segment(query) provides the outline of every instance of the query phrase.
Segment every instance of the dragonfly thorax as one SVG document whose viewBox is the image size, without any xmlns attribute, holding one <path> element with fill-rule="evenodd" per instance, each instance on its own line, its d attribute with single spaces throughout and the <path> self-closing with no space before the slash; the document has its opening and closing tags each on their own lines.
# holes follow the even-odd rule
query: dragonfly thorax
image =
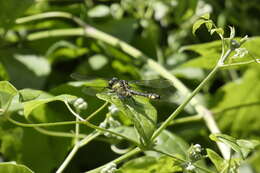
<svg viewBox="0 0 260 173">
<path fill-rule="evenodd" d="M 122 96 L 130 96 L 132 95 L 129 89 L 130 89 L 130 87 L 127 81 L 123 80 L 118 80 L 120 79 L 113 77 L 115 78 L 112 78 L 109 82 L 109 88 L 113 91 Z"/>
</svg>

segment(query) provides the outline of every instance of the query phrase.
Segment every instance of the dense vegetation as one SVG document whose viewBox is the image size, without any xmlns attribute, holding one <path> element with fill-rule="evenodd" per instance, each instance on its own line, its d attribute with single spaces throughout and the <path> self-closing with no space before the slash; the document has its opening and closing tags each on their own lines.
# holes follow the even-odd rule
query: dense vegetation
<svg viewBox="0 0 260 173">
<path fill-rule="evenodd" d="M 260 150 L 259 146 L 260 134 L 260 59 L 260 29 L 260 5 L 258 0 L 228 0 L 222 1 L 204 0 L 43 0 L 1 0 L 0 5 L 0 149 L 0 173 L 43 173 L 60 172 L 77 173 L 81 172 L 124 173 L 171 173 L 176 172 L 239 173 L 260 173 Z M 150 91 L 151 88 L 137 88 L 138 90 L 159 93 L 162 98 L 158 101 L 139 96 L 133 96 L 129 99 L 122 98 L 112 92 L 86 93 L 88 86 L 100 86 L 105 82 L 99 79 L 116 77 L 130 81 L 158 79 L 171 83 L 171 86 L 163 86 Z M 70 74 L 81 74 L 92 80 L 74 80 Z"/>
</svg>

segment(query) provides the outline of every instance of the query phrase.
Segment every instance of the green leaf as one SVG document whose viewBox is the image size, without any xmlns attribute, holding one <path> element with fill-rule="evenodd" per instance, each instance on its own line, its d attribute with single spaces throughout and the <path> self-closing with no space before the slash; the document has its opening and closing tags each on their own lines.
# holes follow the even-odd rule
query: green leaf
<svg viewBox="0 0 260 173">
<path fill-rule="evenodd" d="M 208 148 L 206 149 L 207 153 L 207 154 L 210 159 L 215 166 L 217 170 L 218 171 L 220 172 L 222 170 L 227 166 L 228 166 L 228 163 L 220 156 L 214 151 Z"/>
<path fill-rule="evenodd" d="M 24 165 L 18 164 L 11 162 L 3 162 L 5 163 L 0 163 L 0 172 L 5 173 L 33 173 L 33 171 L 29 169 L 29 168 Z"/>
<path fill-rule="evenodd" d="M 248 69 L 244 74 L 242 78 L 238 81 L 230 82 L 218 89 L 217 93 L 215 94 L 211 103 L 215 104 L 211 106 L 213 112 L 215 112 L 219 126 L 224 131 L 229 131 L 231 135 L 237 137 L 241 138 L 245 138 L 258 137 L 259 128 L 259 124 L 260 118 L 258 113 L 260 112 L 260 87 L 255 87 L 260 85 L 260 70 L 259 65 L 255 65 Z"/>
<path fill-rule="evenodd" d="M 202 24 L 203 24 L 207 22 L 207 20 L 201 19 L 197 20 L 193 25 L 192 32 L 194 36 L 196 31 Z"/>
<path fill-rule="evenodd" d="M 208 69 L 213 69 L 221 55 L 221 41 L 214 41 L 208 43 L 198 44 L 186 46 L 181 48 L 181 51 L 185 51 L 190 50 L 195 52 L 199 54 L 196 58 L 190 60 L 179 66 L 179 68 L 188 67 L 194 67 Z M 232 58 L 233 55 L 234 57 L 235 52 L 230 55 L 231 59 L 227 62 L 230 63 L 236 63 L 245 62 L 253 60 L 253 56 L 255 58 L 260 57 L 260 53 L 259 53 L 258 49 L 260 45 L 260 37 L 252 37 L 241 47 L 243 47 L 247 50 L 248 50 L 249 54 L 246 55 L 242 58 Z M 236 68 L 241 68 L 245 66 L 241 65 Z"/>
<path fill-rule="evenodd" d="M 101 99 L 109 102 L 112 104 L 116 105 L 117 108 L 121 111 L 133 122 L 134 126 L 138 133 L 140 141 L 143 146 L 148 146 L 150 143 L 150 139 L 154 132 L 156 127 L 157 117 L 157 113 L 154 107 L 150 104 L 146 98 L 138 97 L 139 96 L 129 98 L 125 98 L 119 99 L 117 95 L 115 94 L 104 93 L 100 93 L 96 96 Z"/>
<path fill-rule="evenodd" d="M 8 48 L 6 49 L 0 49 L 0 58 L 8 73 L 10 78 L 11 83 L 18 88 L 28 88 L 28 87 L 37 89 L 42 88 L 46 81 L 47 75 L 50 75 L 49 74 L 51 70 L 50 63 L 43 57 L 38 56 L 30 54 L 30 55 L 26 54 L 25 56 L 24 52 L 29 53 L 29 52 L 23 49 Z"/>
<path fill-rule="evenodd" d="M 133 141 L 138 144 L 139 143 L 138 138 L 138 134 L 137 134 L 135 129 L 132 127 L 125 126 L 122 126 L 114 128 L 110 128 L 108 129 L 117 133 L 119 133 L 127 138 L 131 139 Z"/>
<path fill-rule="evenodd" d="M 240 139 L 235 142 L 240 146 L 241 152 L 242 152 L 244 157 L 246 158 L 252 150 L 253 150 L 258 146 L 260 145 L 260 141 L 254 140 L 248 140 Z"/>
<path fill-rule="evenodd" d="M 178 172 L 182 170 L 174 160 L 174 159 L 165 156 L 158 158 L 153 157 L 149 156 L 145 156 L 129 161 L 122 166 L 119 170 L 123 172 L 124 173 L 153 173 L 151 172 L 160 173 L 171 173 Z"/>
<path fill-rule="evenodd" d="M 30 70 L 36 74 L 38 76 L 45 76 L 49 74 L 51 69 L 50 70 L 50 65 L 48 61 L 45 58 L 36 56 L 34 55 L 17 55 L 19 54 L 13 56 L 17 59 L 17 60 L 23 64 Z"/>
<path fill-rule="evenodd" d="M 93 56 L 88 59 L 89 61 L 89 63 L 93 70 L 99 70 L 108 63 L 108 60 L 106 56 L 99 54 L 97 54 Z"/>
<path fill-rule="evenodd" d="M 210 33 L 212 36 L 215 32 L 218 33 L 218 34 L 223 36 L 224 34 L 224 30 L 221 28 L 215 28 L 211 30 L 210 29 Z"/>
<path fill-rule="evenodd" d="M 110 10 L 108 6 L 104 5 L 96 5 L 96 6 L 89 10 L 88 12 L 88 16 L 91 17 L 105 17 L 109 15 L 110 14 Z"/>
<path fill-rule="evenodd" d="M 180 137 L 166 130 L 165 130 L 156 138 L 156 142 L 154 147 L 155 149 L 175 156 L 183 159 L 187 159 L 187 152 L 189 148 L 189 145 Z M 156 154 L 149 151 L 148 154 L 152 155 Z"/>
<path fill-rule="evenodd" d="M 1 111 L 0 109 L 0 114 L 6 111 L 10 105 L 13 98 L 18 92 L 14 86 L 7 81 L 0 81 L 0 107 Z"/>
<path fill-rule="evenodd" d="M 226 144 L 232 148 L 234 150 L 240 154 L 243 159 L 245 159 L 252 150 L 258 145 L 259 145 L 259 141 L 241 140 L 237 140 L 237 139 L 227 135 L 223 134 L 211 134 L 210 136 L 211 140 L 213 140 L 217 142 L 222 142 Z"/>
<path fill-rule="evenodd" d="M 27 9 L 28 8 L 33 4 L 34 0 L 25 0 L 21 1 L 13 0 L 10 0 L 6 1 L 0 1 L 0 8 L 1 6 L 0 14 L 0 27 L 6 28 L 10 28 L 14 23 L 15 19 L 22 15 Z M 17 8 L 18 7 L 20 8 Z"/>
<path fill-rule="evenodd" d="M 56 96 L 51 96 L 47 98 L 39 98 L 35 100 L 25 102 L 24 105 L 24 114 L 27 119 L 29 115 L 34 109 L 35 109 L 40 106 L 47 103 L 57 101 L 68 102 L 72 100 L 76 99 L 76 97 L 71 95 L 67 95 L 66 94 L 62 95 Z"/>
<path fill-rule="evenodd" d="M 20 100 L 22 102 L 29 101 L 35 99 L 40 96 L 40 95 L 42 92 L 41 90 L 27 89 L 21 89 L 23 90 L 19 90 Z"/>
</svg>

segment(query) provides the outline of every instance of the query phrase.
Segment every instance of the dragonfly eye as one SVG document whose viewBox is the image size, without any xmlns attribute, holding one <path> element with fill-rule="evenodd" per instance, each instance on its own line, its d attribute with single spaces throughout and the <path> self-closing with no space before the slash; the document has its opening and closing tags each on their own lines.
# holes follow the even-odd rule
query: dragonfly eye
<svg viewBox="0 0 260 173">
<path fill-rule="evenodd" d="M 108 85 L 109 83 L 109 86 L 113 86 L 116 81 L 118 81 L 118 78 L 114 77 L 109 81 Z"/>
</svg>

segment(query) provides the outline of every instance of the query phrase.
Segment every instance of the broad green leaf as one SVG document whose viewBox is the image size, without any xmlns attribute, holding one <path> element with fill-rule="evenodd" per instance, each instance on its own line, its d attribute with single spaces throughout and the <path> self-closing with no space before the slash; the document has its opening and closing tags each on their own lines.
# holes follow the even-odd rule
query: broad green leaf
<svg viewBox="0 0 260 173">
<path fill-rule="evenodd" d="M 110 14 L 110 10 L 108 6 L 104 5 L 96 5 L 96 6 L 89 10 L 88 12 L 88 16 L 91 17 L 105 17 L 109 15 Z"/>
<path fill-rule="evenodd" d="M 206 149 L 207 153 L 207 154 L 210 159 L 215 166 L 217 170 L 218 171 L 220 172 L 222 170 L 227 166 L 228 166 L 228 163 L 220 156 L 214 151 L 208 148 Z"/>
<path fill-rule="evenodd" d="M 191 45 L 181 48 L 181 51 L 186 51 L 188 50 L 193 51 L 199 54 L 196 58 L 190 60 L 179 66 L 179 68 L 186 67 L 194 67 L 208 69 L 213 69 L 221 55 L 221 41 L 213 41 L 213 42 Z M 260 53 L 259 53 L 258 49 L 260 45 L 260 37 L 251 37 L 246 43 L 241 46 L 247 50 L 250 53 L 241 58 L 232 58 L 235 54 L 237 52 L 233 52 L 230 56 L 226 64 L 234 63 L 247 62 L 253 60 L 253 58 L 257 58 L 260 57 Z M 236 67 L 245 67 L 242 65 L 238 66 Z"/>
<path fill-rule="evenodd" d="M 5 173 L 33 173 L 33 171 L 29 169 L 29 168 L 24 165 L 18 164 L 11 162 L 2 162 L 4 163 L 0 163 L 0 172 Z"/>
<path fill-rule="evenodd" d="M 11 103 L 13 98 L 18 92 L 14 86 L 7 81 L 0 81 L 0 110 L 1 108 L 0 113 L 1 114 L 7 110 Z"/>
<path fill-rule="evenodd" d="M 150 144 L 150 139 L 153 134 L 156 127 L 157 117 L 157 113 L 154 107 L 150 104 L 146 98 L 142 98 L 137 96 L 136 97 L 126 98 L 119 99 L 115 94 L 103 93 L 99 93 L 101 94 L 97 94 L 97 97 L 101 99 L 109 102 L 113 104 L 129 118 L 133 122 L 134 126 L 137 131 L 142 145 L 146 146 Z"/>
<path fill-rule="evenodd" d="M 38 76 L 44 76 L 49 74 L 51 69 L 50 70 L 50 65 L 48 61 L 46 59 L 42 57 L 38 57 L 34 55 L 17 55 L 19 54 L 13 56 L 17 59 L 17 60 L 23 64 L 30 70 L 36 74 Z"/>
<path fill-rule="evenodd" d="M 103 56 L 105 55 L 98 54 L 93 56 L 88 59 L 89 61 L 89 63 L 93 70 L 99 70 L 108 63 L 108 61 L 107 57 Z"/>
<path fill-rule="evenodd" d="M 13 0 L 7 0 L 9 1 L 2 0 L 4 1 L 0 1 L 0 8 L 1 6 L 0 15 L 0 27 L 7 28 L 11 27 L 14 23 L 15 19 L 21 16 L 27 9 L 29 7 L 33 4 L 34 0 L 25 0 L 21 1 Z M 17 8 L 18 7 L 20 8 Z"/>
<path fill-rule="evenodd" d="M 260 141 L 254 140 L 249 140 L 239 139 L 235 142 L 240 146 L 241 152 L 242 152 L 244 157 L 246 158 L 249 154 L 253 150 L 257 147 L 255 146 L 259 146 L 260 145 Z"/>
<path fill-rule="evenodd" d="M 122 166 L 119 170 L 123 172 L 124 173 L 153 173 L 151 172 L 160 173 L 171 173 L 178 172 L 182 170 L 179 166 L 177 162 L 174 161 L 174 159 L 165 156 L 158 158 L 153 157 L 149 156 L 145 156 L 129 161 Z"/>
<path fill-rule="evenodd" d="M 248 156 L 249 152 L 251 152 L 258 144 L 259 146 L 259 141 L 241 140 L 242 139 L 238 140 L 237 139 L 227 135 L 223 134 L 211 134 L 210 136 L 211 140 L 213 140 L 217 142 L 222 142 L 226 144 L 232 148 L 234 150 L 240 154 L 243 159 L 244 159 Z"/>
<path fill-rule="evenodd" d="M 137 134 L 135 129 L 132 127 L 125 126 L 122 126 L 114 128 L 110 128 L 108 129 L 117 133 L 119 133 L 127 138 L 131 139 L 133 141 L 138 144 L 139 143 L 138 138 L 138 134 Z"/>
<path fill-rule="evenodd" d="M 260 112 L 260 87 L 256 87 L 260 85 L 260 74 L 259 76 L 260 70 L 259 65 L 255 65 L 246 71 L 243 76 L 239 81 L 230 82 L 219 89 L 213 98 L 212 102 L 215 104 L 212 107 L 212 111 L 215 112 L 218 123 L 220 127 L 224 132 L 229 131 L 231 135 L 240 138 L 248 138 L 258 136 L 259 126 L 260 117 L 258 116 L 258 112 Z"/>
<path fill-rule="evenodd" d="M 28 118 L 29 114 L 35 109 L 40 106 L 47 103 L 57 101 L 68 102 L 77 98 L 75 96 L 67 95 L 63 94 L 65 95 L 53 96 L 52 96 L 48 98 L 40 98 L 38 99 L 25 102 L 24 103 L 24 114 L 26 118 Z"/>
<path fill-rule="evenodd" d="M 35 99 L 40 96 L 40 95 L 42 92 L 41 90 L 27 89 L 21 89 L 23 90 L 19 90 L 20 100 L 22 102 L 29 101 Z"/>
<path fill-rule="evenodd" d="M 203 24 L 207 22 L 207 20 L 201 19 L 198 20 L 193 24 L 192 33 L 195 35 L 196 30 Z"/>
<path fill-rule="evenodd" d="M 187 159 L 187 152 L 189 148 L 189 145 L 180 137 L 166 130 L 165 130 L 157 137 L 156 142 L 154 148 L 161 151 L 175 156 L 183 159 Z M 156 154 L 154 153 L 149 151 L 148 154 L 150 155 Z"/>
<path fill-rule="evenodd" d="M 22 49 L 9 48 L 5 49 L 0 49 L 0 58 L 8 73 L 10 78 L 11 83 L 15 86 L 20 89 L 23 88 L 33 88 L 37 89 L 42 88 L 46 81 L 47 75 L 50 75 L 49 74 L 51 70 L 50 63 L 43 57 L 38 56 L 30 54 L 23 54 L 26 53 L 24 52 L 29 53 L 29 51 Z"/>
</svg>

